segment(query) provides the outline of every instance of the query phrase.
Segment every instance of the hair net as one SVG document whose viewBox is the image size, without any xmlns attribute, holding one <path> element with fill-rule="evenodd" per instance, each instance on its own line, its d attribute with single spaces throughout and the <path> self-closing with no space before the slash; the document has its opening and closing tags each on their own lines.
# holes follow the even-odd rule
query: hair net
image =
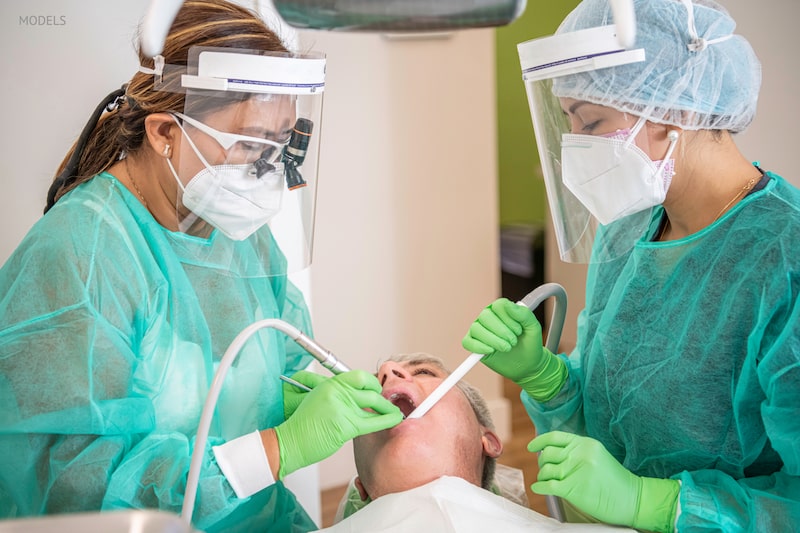
<svg viewBox="0 0 800 533">
<path fill-rule="evenodd" d="M 676 125 L 689 130 L 701 129 L 743 131 L 754 118 L 761 78 L 760 64 L 747 39 L 733 34 L 735 22 L 721 6 L 710 0 L 633 0 L 637 27 L 635 48 L 644 48 L 646 61 L 561 77 L 554 80 L 554 91 L 557 96 L 586 100 L 644 117 L 652 122 Z M 570 13 L 557 30 L 560 34 L 614 23 L 608 0 L 584 0 Z"/>
</svg>

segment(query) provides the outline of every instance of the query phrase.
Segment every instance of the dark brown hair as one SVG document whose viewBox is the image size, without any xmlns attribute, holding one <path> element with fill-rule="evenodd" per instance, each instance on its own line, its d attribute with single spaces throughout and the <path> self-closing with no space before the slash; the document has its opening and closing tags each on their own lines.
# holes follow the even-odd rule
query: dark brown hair
<svg viewBox="0 0 800 533">
<path fill-rule="evenodd" d="M 153 75 L 137 72 L 126 86 L 110 94 L 98 108 L 79 139 L 68 152 L 59 167 L 49 192 L 45 212 L 64 194 L 108 168 L 124 154 L 134 153 L 141 149 L 145 138 L 144 120 L 148 114 L 184 110 L 184 93 L 154 89 Z M 287 52 L 280 39 L 255 12 L 225 0 L 186 0 L 178 12 L 166 38 L 162 54 L 167 65 L 186 66 L 190 47 L 197 46 L 235 48 L 274 52 Z M 154 61 L 138 50 L 140 65 L 154 69 Z"/>
</svg>

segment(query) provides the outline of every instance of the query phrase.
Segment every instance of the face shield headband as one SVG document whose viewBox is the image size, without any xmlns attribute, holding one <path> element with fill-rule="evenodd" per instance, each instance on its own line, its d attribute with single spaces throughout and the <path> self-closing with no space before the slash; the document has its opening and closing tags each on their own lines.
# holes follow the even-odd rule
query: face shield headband
<svg viewBox="0 0 800 533">
<path fill-rule="evenodd" d="M 325 60 L 324 55 L 262 52 L 225 48 L 195 47 L 190 50 L 187 67 L 166 64 L 161 56 L 154 57 L 155 69 L 139 68 L 154 77 L 154 90 L 185 93 L 184 109 L 171 111 L 187 142 L 180 143 L 179 157 L 170 162 L 171 170 L 178 181 L 176 207 L 181 231 L 190 235 L 204 222 L 216 229 L 210 237 L 215 246 L 198 247 L 198 253 L 212 254 L 212 249 L 224 250 L 219 257 L 207 257 L 208 262 L 221 266 L 228 264 L 241 276 L 283 275 L 305 269 L 311 262 L 313 244 L 322 97 L 324 92 Z M 242 247 L 255 252 L 250 261 L 234 257 Z"/>
</svg>

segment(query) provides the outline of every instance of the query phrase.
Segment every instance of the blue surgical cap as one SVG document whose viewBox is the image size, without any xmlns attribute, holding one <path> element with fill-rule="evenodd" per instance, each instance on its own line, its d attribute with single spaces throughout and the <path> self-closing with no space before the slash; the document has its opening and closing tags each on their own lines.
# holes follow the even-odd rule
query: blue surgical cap
<svg viewBox="0 0 800 533">
<path fill-rule="evenodd" d="M 653 122 L 676 125 L 689 130 L 707 129 L 739 132 L 745 129 L 754 118 L 761 79 L 760 63 L 747 40 L 734 34 L 735 22 L 721 6 L 710 0 L 634 0 L 636 27 L 636 40 L 634 48 L 644 48 L 646 57 L 645 61 L 565 76 L 554 80 L 554 91 L 557 96 L 585 100 L 641 116 Z M 584 0 L 564 20 L 556 33 L 561 34 L 614 23 L 608 0 Z"/>
</svg>

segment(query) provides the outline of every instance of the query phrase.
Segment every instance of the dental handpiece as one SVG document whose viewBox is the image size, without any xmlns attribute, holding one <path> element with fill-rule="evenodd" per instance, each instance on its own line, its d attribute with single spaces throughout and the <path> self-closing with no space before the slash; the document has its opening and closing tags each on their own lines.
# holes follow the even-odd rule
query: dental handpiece
<svg viewBox="0 0 800 533">
<path fill-rule="evenodd" d="M 213 378 L 202 410 L 195 440 L 195 447 L 191 457 L 190 468 L 188 473 L 181 516 L 187 524 L 191 524 L 199 483 L 200 470 L 202 466 L 205 448 L 216 404 L 226 375 L 228 370 L 246 342 L 254 333 L 263 328 L 272 328 L 282 332 L 288 336 L 314 356 L 322 365 L 333 373 L 337 374 L 349 371 L 349 367 L 340 361 L 329 351 L 325 349 L 292 325 L 279 319 L 264 319 L 251 324 L 244 329 L 235 337 L 222 357 Z M 284 380 L 302 388 L 303 385 L 285 376 L 280 377 Z"/>
<path fill-rule="evenodd" d="M 284 331 L 288 335 L 299 345 L 306 349 L 310 353 L 326 368 L 336 375 L 350 370 L 350 368 L 337 358 L 332 353 L 321 346 L 313 340 L 298 330 L 296 336 Z"/>
</svg>

